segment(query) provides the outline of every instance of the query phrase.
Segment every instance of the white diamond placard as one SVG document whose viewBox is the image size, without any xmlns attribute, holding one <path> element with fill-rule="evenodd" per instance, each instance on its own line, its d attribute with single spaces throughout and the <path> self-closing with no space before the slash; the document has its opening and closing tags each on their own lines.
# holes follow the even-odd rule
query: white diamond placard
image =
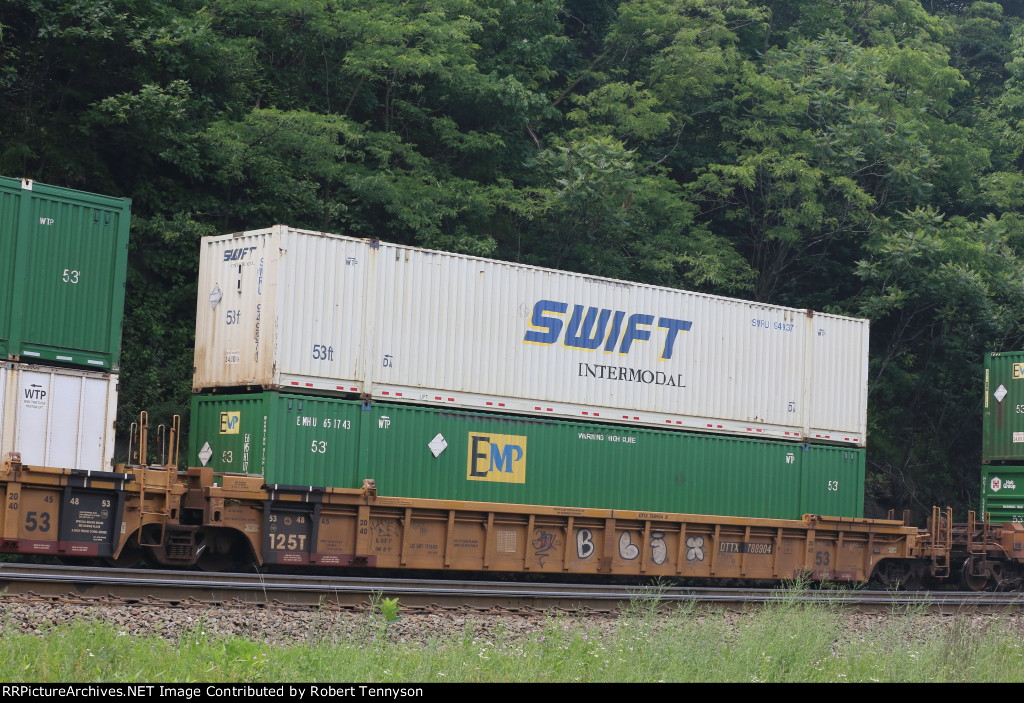
<svg viewBox="0 0 1024 703">
<path fill-rule="evenodd" d="M 997 401 L 1001 403 L 1004 398 L 1008 392 L 1006 388 L 1002 385 L 998 385 L 1000 386 L 995 390 L 994 395 Z"/>
<path fill-rule="evenodd" d="M 203 466 L 205 466 L 211 457 L 213 452 L 208 442 L 206 442 L 198 453 L 198 456 Z"/>
<path fill-rule="evenodd" d="M 211 308 L 216 308 L 216 307 L 222 299 L 223 295 L 218 285 L 215 284 L 214 288 L 209 297 L 209 301 L 211 305 Z"/>
<path fill-rule="evenodd" d="M 428 447 L 436 459 L 447 447 L 449 445 L 442 434 L 438 433 L 431 441 L 428 445 Z"/>
</svg>

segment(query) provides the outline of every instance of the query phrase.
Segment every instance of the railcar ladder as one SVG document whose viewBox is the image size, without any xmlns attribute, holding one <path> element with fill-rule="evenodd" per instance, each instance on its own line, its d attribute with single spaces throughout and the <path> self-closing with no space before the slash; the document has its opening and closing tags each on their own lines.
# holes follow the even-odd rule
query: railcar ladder
<svg viewBox="0 0 1024 703">
<path fill-rule="evenodd" d="M 926 547 L 930 556 L 932 576 L 939 578 L 948 578 L 950 574 L 950 558 L 952 550 L 952 508 L 947 506 L 944 510 L 933 505 L 932 514 L 928 522 L 929 533 L 926 542 Z"/>
<path fill-rule="evenodd" d="M 966 529 L 966 551 L 970 559 L 975 565 L 980 564 L 980 573 L 989 573 L 989 562 L 988 558 L 992 535 L 990 513 L 983 513 L 980 523 L 976 511 L 970 510 L 968 514 L 968 521 Z"/>
<path fill-rule="evenodd" d="M 151 488 L 147 486 L 146 478 L 154 467 L 147 466 L 148 440 L 148 412 L 141 411 L 137 427 L 138 433 L 138 464 L 141 469 L 138 476 L 140 521 L 139 544 L 146 547 L 158 547 L 164 544 L 167 523 L 171 516 L 170 504 L 173 482 L 171 473 L 177 471 L 180 428 L 180 415 L 174 415 L 162 459 L 167 462 L 160 468 L 164 469 L 163 482 Z M 147 510 L 148 499 L 162 497 L 163 510 Z M 148 532 L 142 528 L 148 524 L 159 525 L 159 531 Z M 152 539 L 147 540 L 147 534 L 154 535 Z M 162 439 L 162 424 L 159 433 Z M 157 518 L 148 522 L 146 518 Z"/>
</svg>

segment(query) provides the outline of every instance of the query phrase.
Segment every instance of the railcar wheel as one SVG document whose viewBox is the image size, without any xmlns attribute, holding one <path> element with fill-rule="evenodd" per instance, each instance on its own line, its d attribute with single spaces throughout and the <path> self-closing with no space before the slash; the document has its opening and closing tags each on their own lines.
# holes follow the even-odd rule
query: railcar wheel
<svg viewBox="0 0 1024 703">
<path fill-rule="evenodd" d="M 903 580 L 899 585 L 899 590 L 912 591 L 920 590 L 922 588 L 924 580 L 923 573 L 919 570 L 911 567 L 908 571 Z"/>
<path fill-rule="evenodd" d="M 200 570 L 210 572 L 230 571 L 234 570 L 240 556 L 239 541 L 231 532 L 219 530 L 213 533 L 202 536 L 202 545 L 198 548 L 195 566 Z"/>
<path fill-rule="evenodd" d="M 925 577 L 924 566 L 920 563 L 912 560 L 892 559 L 886 559 L 877 566 L 874 577 L 883 587 L 901 590 L 917 590 L 921 588 Z"/>
<path fill-rule="evenodd" d="M 215 572 L 228 571 L 232 563 L 230 555 L 226 554 L 219 554 L 207 549 L 201 548 L 202 552 L 200 553 L 195 565 L 199 570 L 207 572 Z"/>
<path fill-rule="evenodd" d="M 991 578 L 992 590 L 996 591 L 1013 590 L 1014 584 L 1014 578 L 1004 579 L 1004 564 L 1001 562 L 989 562 L 989 571 Z"/>
<path fill-rule="evenodd" d="M 964 563 L 961 569 L 961 585 L 967 590 L 978 592 L 985 590 L 989 582 L 989 578 L 988 574 L 977 574 L 973 572 L 973 560 L 969 557 Z"/>
</svg>

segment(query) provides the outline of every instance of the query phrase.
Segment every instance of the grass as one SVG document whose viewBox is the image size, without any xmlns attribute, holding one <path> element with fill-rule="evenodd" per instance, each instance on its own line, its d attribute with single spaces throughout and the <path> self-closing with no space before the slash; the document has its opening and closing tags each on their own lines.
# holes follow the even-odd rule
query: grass
<svg viewBox="0 0 1024 703">
<path fill-rule="evenodd" d="M 1024 648 L 1012 617 L 989 616 L 980 622 L 961 615 L 937 619 L 911 609 L 892 613 L 868 631 L 847 627 L 847 615 L 837 606 L 802 601 L 798 585 L 793 597 L 737 615 L 697 610 L 691 604 L 672 609 L 663 603 L 638 600 L 628 606 L 612 628 L 599 628 L 586 619 L 552 614 L 539 632 L 523 636 L 499 629 L 484 637 L 472 629 L 419 642 L 399 642 L 394 629 L 397 604 L 369 609 L 355 630 L 333 636 L 329 629 L 310 641 L 284 645 L 208 634 L 201 622 L 174 639 L 127 635 L 109 624 L 80 622 L 46 629 L 42 635 L 20 633 L 7 623 L 0 630 L 5 645 L 0 652 L 0 682 L 149 683 L 244 682 L 359 682 L 363 683 L 448 682 L 1000 682 L 1024 680 Z"/>
</svg>

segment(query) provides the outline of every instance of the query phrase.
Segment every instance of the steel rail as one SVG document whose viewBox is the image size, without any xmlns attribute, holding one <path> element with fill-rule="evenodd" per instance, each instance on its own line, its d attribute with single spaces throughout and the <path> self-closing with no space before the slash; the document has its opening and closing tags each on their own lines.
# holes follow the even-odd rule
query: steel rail
<svg viewBox="0 0 1024 703">
<path fill-rule="evenodd" d="M 820 602 L 865 609 L 921 608 L 948 613 L 968 608 L 1015 609 L 1024 606 L 1024 594 L 1017 592 L 987 593 L 943 591 L 872 591 L 859 589 L 747 588 L 571 584 L 543 582 L 491 581 L 270 574 L 219 573 L 0 563 L 0 591 L 8 595 L 141 602 L 226 604 L 231 603 L 270 604 L 300 607 L 327 606 L 355 608 L 368 606 L 375 597 L 400 597 L 403 608 L 461 608 L 534 612 L 551 608 L 613 613 L 630 603 L 679 603 L 690 602 L 736 608 L 755 603 Z"/>
</svg>

